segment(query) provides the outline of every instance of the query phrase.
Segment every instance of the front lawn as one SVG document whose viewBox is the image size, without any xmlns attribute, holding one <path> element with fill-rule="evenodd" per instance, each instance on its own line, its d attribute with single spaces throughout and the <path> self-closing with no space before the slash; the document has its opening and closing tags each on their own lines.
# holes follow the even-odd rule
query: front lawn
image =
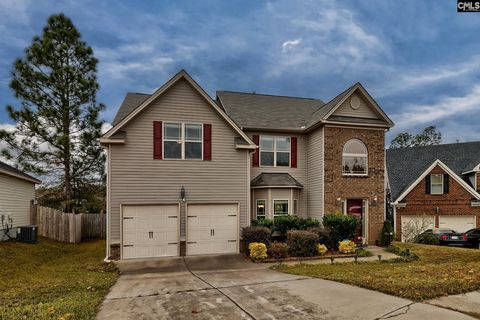
<svg viewBox="0 0 480 320">
<path fill-rule="evenodd" d="M 440 296 L 472 291 L 480 289 L 480 250 L 400 243 L 395 243 L 403 249 L 409 249 L 420 257 L 420 261 L 408 262 L 393 262 L 383 261 L 355 263 L 321 264 L 312 265 L 302 264 L 292 266 L 282 265 L 274 267 L 280 271 L 295 274 L 321 278 L 350 284 L 418 301 Z"/>
<path fill-rule="evenodd" d="M 105 241 L 93 241 L 80 244 L 67 244 L 40 238 L 38 244 L 32 245 L 15 242 L 0 243 L 0 319 L 94 319 L 97 308 L 118 276 L 116 271 L 112 264 L 103 264 Z"/>
</svg>

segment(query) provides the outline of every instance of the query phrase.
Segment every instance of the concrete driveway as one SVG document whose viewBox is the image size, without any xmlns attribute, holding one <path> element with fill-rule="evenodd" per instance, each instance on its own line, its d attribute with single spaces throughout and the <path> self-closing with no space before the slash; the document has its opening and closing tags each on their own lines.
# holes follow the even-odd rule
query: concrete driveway
<svg viewBox="0 0 480 320">
<path fill-rule="evenodd" d="M 123 273 L 118 281 L 112 288 L 102 305 L 97 319 L 226 319 L 230 320 L 243 319 L 372 319 L 452 319 L 459 320 L 472 318 L 463 314 L 427 304 L 418 303 L 376 292 L 335 282 L 286 274 L 267 269 L 268 265 L 262 264 L 254 264 L 236 256 L 195 257 L 121 262 L 118 266 Z"/>
</svg>

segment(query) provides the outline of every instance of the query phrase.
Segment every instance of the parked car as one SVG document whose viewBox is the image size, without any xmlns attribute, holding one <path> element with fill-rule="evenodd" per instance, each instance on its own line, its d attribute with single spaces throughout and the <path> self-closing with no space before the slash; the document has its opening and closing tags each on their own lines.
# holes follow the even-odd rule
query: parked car
<svg viewBox="0 0 480 320">
<path fill-rule="evenodd" d="M 480 228 L 475 228 L 477 229 L 471 229 L 467 231 L 466 231 L 464 235 L 466 236 L 468 244 L 473 247 L 479 248 L 480 250 Z"/>
<path fill-rule="evenodd" d="M 452 229 L 442 228 L 434 228 L 432 229 L 428 229 L 423 232 L 417 236 L 415 242 L 421 243 L 436 244 L 431 240 L 436 240 L 441 245 L 455 245 L 464 246 L 468 245 L 467 236 L 464 234 L 459 233 Z"/>
</svg>

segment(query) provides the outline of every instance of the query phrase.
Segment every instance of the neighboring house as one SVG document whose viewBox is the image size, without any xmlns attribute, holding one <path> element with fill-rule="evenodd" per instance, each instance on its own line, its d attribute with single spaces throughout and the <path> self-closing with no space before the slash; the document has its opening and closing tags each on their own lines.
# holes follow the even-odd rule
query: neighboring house
<svg viewBox="0 0 480 320">
<path fill-rule="evenodd" d="M 8 238 L 5 234 L 5 230 L 1 223 L 1 217 L 4 216 L 4 223 L 7 223 L 10 218 L 13 224 L 13 228 L 9 233 L 9 235 L 14 237 L 16 234 L 16 227 L 30 224 L 31 203 L 35 198 L 35 185 L 42 182 L 0 161 L 0 240 L 5 240 Z"/>
<path fill-rule="evenodd" d="M 395 228 L 398 239 L 409 241 L 418 233 L 430 228 L 450 228 L 460 232 L 480 226 L 480 153 L 480 142 L 459 143 L 387 150 L 387 175 L 393 203 Z"/>
<path fill-rule="evenodd" d="M 108 153 L 107 192 L 108 227 L 107 238 L 107 256 L 124 259 L 147 257 L 227 253 L 239 252 L 240 230 L 256 218 L 274 218 L 280 215 L 290 214 L 321 219 L 324 214 L 338 211 L 358 216 L 363 221 L 359 235 L 365 242 L 376 243 L 385 217 L 385 195 L 384 191 L 385 153 L 384 145 L 385 131 L 394 124 L 358 82 L 327 103 L 314 99 L 219 91 L 215 102 L 183 69 L 151 95 L 128 93 L 113 122 L 113 127 L 100 139 Z"/>
</svg>

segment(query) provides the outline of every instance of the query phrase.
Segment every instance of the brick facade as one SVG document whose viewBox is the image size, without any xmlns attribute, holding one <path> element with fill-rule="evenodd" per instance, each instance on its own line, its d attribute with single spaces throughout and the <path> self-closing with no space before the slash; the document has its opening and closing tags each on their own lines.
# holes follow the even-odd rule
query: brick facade
<svg viewBox="0 0 480 320">
<path fill-rule="evenodd" d="M 397 239 L 400 240 L 401 234 L 401 217 L 408 215 L 424 215 L 435 216 L 435 227 L 439 227 L 439 216 L 444 215 L 452 216 L 453 215 L 476 215 L 476 225 L 480 226 L 480 207 L 472 207 L 471 204 L 473 197 L 466 189 L 450 176 L 449 183 L 449 192 L 445 194 L 437 195 L 426 194 L 425 178 L 419 182 L 403 200 L 402 203 L 406 203 L 406 207 L 400 207 L 396 209 L 396 229 Z M 428 174 L 444 174 L 445 172 L 441 167 L 437 166 Z"/>
<path fill-rule="evenodd" d="M 382 229 L 385 215 L 384 194 L 385 183 L 384 179 L 385 167 L 385 149 L 384 145 L 385 133 L 383 129 L 380 130 L 325 126 L 325 214 L 332 213 L 338 211 L 342 211 L 342 203 L 337 201 L 337 197 L 343 200 L 351 198 L 360 198 L 368 201 L 368 240 L 369 244 L 375 244 L 376 240 L 379 240 L 379 235 Z M 351 177 L 342 175 L 342 159 L 343 147 L 349 139 L 359 139 L 365 144 L 368 150 L 368 176 L 364 177 Z"/>
</svg>

